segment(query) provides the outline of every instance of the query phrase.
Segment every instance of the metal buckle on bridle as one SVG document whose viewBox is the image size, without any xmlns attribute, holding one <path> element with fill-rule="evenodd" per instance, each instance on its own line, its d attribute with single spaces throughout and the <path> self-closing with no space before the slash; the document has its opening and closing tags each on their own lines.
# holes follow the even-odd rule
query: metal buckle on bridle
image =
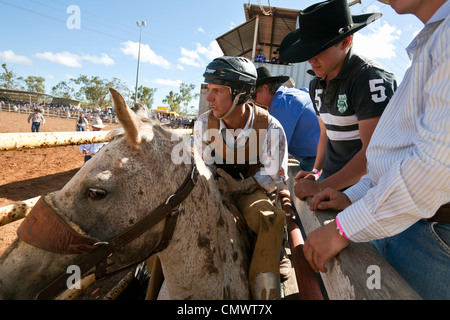
<svg viewBox="0 0 450 320">
<path fill-rule="evenodd" d="M 181 202 L 178 206 L 178 208 L 174 209 L 171 214 L 173 215 L 178 213 L 180 212 L 182 203 Z M 173 194 L 169 196 L 165 202 L 165 203 L 167 206 L 169 202 L 172 197 L 176 195 L 174 194 Z"/>
<path fill-rule="evenodd" d="M 197 169 L 196 165 L 194 165 L 191 173 L 191 180 L 192 180 L 194 185 L 196 185 L 198 181 L 198 174 L 196 174 Z"/>
<path fill-rule="evenodd" d="M 97 246 L 102 245 L 108 246 L 109 244 L 109 242 L 104 241 L 100 241 L 95 243 L 94 242 L 93 246 Z M 113 253 L 110 249 L 110 253 L 107 258 L 109 258 Z"/>
</svg>

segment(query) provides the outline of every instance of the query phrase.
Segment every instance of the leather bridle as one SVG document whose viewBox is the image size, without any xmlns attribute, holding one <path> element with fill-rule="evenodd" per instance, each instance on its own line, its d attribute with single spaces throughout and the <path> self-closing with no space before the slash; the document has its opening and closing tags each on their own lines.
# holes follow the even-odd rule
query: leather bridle
<svg viewBox="0 0 450 320">
<path fill-rule="evenodd" d="M 96 279 L 106 276 L 107 258 L 120 249 L 166 218 L 164 230 L 160 241 L 156 248 L 146 256 L 133 264 L 140 263 L 152 255 L 166 248 L 172 238 L 181 204 L 188 196 L 198 181 L 198 171 L 194 163 L 192 170 L 175 193 L 169 196 L 167 200 L 133 225 L 109 241 L 102 241 L 84 234 L 79 230 L 51 204 L 50 197 L 41 197 L 19 227 L 17 233 L 20 239 L 38 248 L 48 251 L 65 254 L 85 253 L 87 256 L 77 265 L 80 269 L 81 276 L 95 266 Z M 67 288 L 67 280 L 72 274 L 63 273 L 39 293 L 35 299 L 51 299 Z"/>
</svg>

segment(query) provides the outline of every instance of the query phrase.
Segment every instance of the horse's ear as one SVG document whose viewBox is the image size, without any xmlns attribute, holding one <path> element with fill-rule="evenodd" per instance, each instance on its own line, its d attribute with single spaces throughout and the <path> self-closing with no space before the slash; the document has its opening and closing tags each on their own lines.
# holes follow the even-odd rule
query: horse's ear
<svg viewBox="0 0 450 320">
<path fill-rule="evenodd" d="M 113 88 L 109 88 L 114 104 L 116 113 L 119 121 L 124 129 L 126 133 L 126 137 L 129 144 L 134 147 L 138 147 L 140 145 L 141 141 L 140 129 L 143 125 L 142 121 L 139 118 L 127 105 L 121 94 Z"/>
</svg>

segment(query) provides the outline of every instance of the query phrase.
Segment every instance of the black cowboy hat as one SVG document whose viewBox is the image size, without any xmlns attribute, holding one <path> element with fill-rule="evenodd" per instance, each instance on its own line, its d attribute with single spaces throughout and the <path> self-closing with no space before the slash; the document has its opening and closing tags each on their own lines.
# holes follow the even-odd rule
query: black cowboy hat
<svg viewBox="0 0 450 320">
<path fill-rule="evenodd" d="M 256 83 L 256 87 L 265 84 L 272 82 L 279 81 L 283 83 L 289 80 L 290 77 L 281 75 L 282 76 L 273 76 L 270 70 L 263 66 L 258 68 L 257 69 L 257 75 L 258 75 Z"/>
<path fill-rule="evenodd" d="M 373 13 L 358 15 L 351 15 L 347 0 L 330 0 L 314 4 L 301 11 L 298 16 L 299 28 L 289 33 L 282 41 L 280 48 L 280 58 L 284 61 L 293 63 L 306 61 L 328 48 L 356 32 L 383 15 L 380 13 Z"/>
</svg>

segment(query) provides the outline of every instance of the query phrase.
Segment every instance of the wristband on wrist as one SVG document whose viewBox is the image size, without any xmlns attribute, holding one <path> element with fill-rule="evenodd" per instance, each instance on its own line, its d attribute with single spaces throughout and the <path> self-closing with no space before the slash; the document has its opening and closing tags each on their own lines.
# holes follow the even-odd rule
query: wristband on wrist
<svg viewBox="0 0 450 320">
<path fill-rule="evenodd" d="M 313 170 L 312 168 L 312 172 L 317 175 L 318 175 L 318 177 L 319 179 L 321 175 L 320 171 L 314 168 Z"/>
<path fill-rule="evenodd" d="M 344 237 L 348 240 L 350 241 L 350 240 L 346 235 L 343 230 L 339 222 L 337 216 L 335 220 L 336 221 L 337 227 L 337 229 L 340 235 Z"/>
</svg>

